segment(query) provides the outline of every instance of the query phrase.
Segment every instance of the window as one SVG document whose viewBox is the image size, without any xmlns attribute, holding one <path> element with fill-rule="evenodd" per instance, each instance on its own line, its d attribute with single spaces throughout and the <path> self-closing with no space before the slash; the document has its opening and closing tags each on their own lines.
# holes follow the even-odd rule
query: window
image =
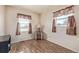
<svg viewBox="0 0 79 59">
<path fill-rule="evenodd" d="M 20 31 L 21 32 L 29 31 L 29 26 L 30 20 L 29 19 L 19 18 L 18 17 L 19 21 L 18 19 Z"/>
<path fill-rule="evenodd" d="M 74 15 L 75 10 L 74 12 L 74 6 L 73 5 L 68 7 L 67 7 L 63 9 L 59 10 L 55 12 L 53 12 L 53 19 L 52 32 L 56 32 L 56 26 L 58 26 L 58 28 L 62 27 L 64 27 L 60 29 L 65 29 L 67 34 L 72 35 L 76 35 L 76 23 Z"/>
<path fill-rule="evenodd" d="M 75 14 L 67 14 L 69 15 L 65 15 L 58 17 L 56 17 L 56 24 L 57 26 L 66 27 L 67 25 L 68 17 L 73 15 Z"/>
<path fill-rule="evenodd" d="M 32 32 L 32 26 L 31 21 L 32 19 L 30 15 L 26 15 L 18 13 L 17 16 L 17 22 L 16 31 L 16 35 L 21 35 L 21 32 L 28 32 L 30 35 Z"/>
<path fill-rule="evenodd" d="M 67 22 L 68 18 L 60 18 L 62 19 L 57 19 L 56 23 L 58 27 L 59 26 L 67 26 Z"/>
</svg>

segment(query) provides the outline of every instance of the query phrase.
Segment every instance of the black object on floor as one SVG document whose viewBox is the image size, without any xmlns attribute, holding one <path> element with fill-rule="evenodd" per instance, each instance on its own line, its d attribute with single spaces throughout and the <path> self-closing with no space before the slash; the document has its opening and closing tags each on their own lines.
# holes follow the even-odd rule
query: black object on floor
<svg viewBox="0 0 79 59">
<path fill-rule="evenodd" d="M 11 45 L 11 36 L 9 35 L 3 35 L 5 36 L 0 36 L 0 53 L 8 53 L 10 51 Z"/>
</svg>

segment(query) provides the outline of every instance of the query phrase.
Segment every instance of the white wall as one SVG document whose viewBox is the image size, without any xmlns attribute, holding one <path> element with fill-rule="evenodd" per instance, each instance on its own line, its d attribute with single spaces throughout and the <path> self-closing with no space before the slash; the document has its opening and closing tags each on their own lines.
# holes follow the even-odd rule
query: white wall
<svg viewBox="0 0 79 59">
<path fill-rule="evenodd" d="M 5 26 L 5 6 L 0 6 L 0 36 L 5 35 L 5 28 L 4 30 Z"/>
<path fill-rule="evenodd" d="M 8 6 L 6 8 L 6 34 L 11 34 L 12 38 L 12 43 L 25 40 L 31 39 L 32 37 L 31 36 L 33 35 L 26 33 L 21 34 L 23 35 L 18 36 L 14 35 L 16 34 L 16 26 L 17 22 L 16 24 L 17 19 L 17 17 L 16 19 L 17 13 L 23 13 L 21 14 L 31 15 L 32 17 L 32 29 L 33 33 L 35 29 L 35 25 L 39 24 L 38 23 L 39 17 L 39 15 L 31 11 L 21 8 L 14 7 Z"/>
<path fill-rule="evenodd" d="M 65 34 L 65 30 L 66 32 L 65 28 L 63 28 L 57 27 L 57 32 L 55 33 L 52 32 L 52 22 L 53 16 L 52 11 L 56 11 L 60 9 L 62 9 L 62 7 L 58 7 L 56 8 L 55 6 L 55 9 L 53 9 L 47 12 L 42 14 L 41 17 L 41 24 L 44 25 L 44 30 L 46 34 L 47 32 L 48 39 L 46 39 L 52 42 L 60 45 L 67 48 L 72 50 L 76 52 L 79 52 L 79 11 L 79 6 L 75 6 L 74 10 L 75 8 L 75 16 L 77 24 L 77 33 L 78 35 L 76 36 L 70 36 Z"/>
</svg>

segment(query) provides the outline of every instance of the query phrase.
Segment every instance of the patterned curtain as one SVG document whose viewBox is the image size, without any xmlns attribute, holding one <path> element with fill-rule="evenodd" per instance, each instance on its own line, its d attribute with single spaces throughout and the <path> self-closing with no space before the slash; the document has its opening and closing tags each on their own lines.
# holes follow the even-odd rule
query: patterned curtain
<svg viewBox="0 0 79 59">
<path fill-rule="evenodd" d="M 71 16 L 69 16 L 68 19 L 67 28 L 66 33 L 69 35 L 76 35 L 77 34 L 76 31 L 76 23 L 74 15 Z M 70 14 L 73 13 L 74 14 L 74 7 L 72 6 L 67 8 L 66 9 L 66 14 Z"/>
<path fill-rule="evenodd" d="M 63 15 L 67 15 L 73 13 L 74 13 L 74 6 L 73 5 L 68 7 L 67 7 L 63 9 L 59 10 L 55 12 L 53 12 L 53 17 L 55 18 Z"/>
<path fill-rule="evenodd" d="M 32 32 L 32 28 L 31 19 L 32 21 L 31 16 L 29 16 L 30 23 L 29 24 L 29 34 L 33 33 Z"/>
<path fill-rule="evenodd" d="M 19 22 L 17 22 L 16 33 L 16 35 L 20 35 L 19 24 Z"/>
<path fill-rule="evenodd" d="M 53 19 L 52 30 L 52 32 L 56 32 L 55 20 L 56 19 Z"/>
<path fill-rule="evenodd" d="M 68 17 L 68 19 L 67 29 L 66 33 L 70 35 L 76 35 L 76 24 L 74 16 L 72 16 Z"/>
</svg>

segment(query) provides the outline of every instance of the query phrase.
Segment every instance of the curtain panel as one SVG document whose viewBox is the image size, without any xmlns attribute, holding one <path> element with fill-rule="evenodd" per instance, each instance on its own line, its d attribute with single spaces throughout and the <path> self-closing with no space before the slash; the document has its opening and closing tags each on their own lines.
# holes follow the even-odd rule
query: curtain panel
<svg viewBox="0 0 79 59">
<path fill-rule="evenodd" d="M 52 28 L 52 32 L 56 32 L 56 30 L 55 19 L 53 19 Z"/>
<path fill-rule="evenodd" d="M 22 14 L 18 13 L 17 16 L 17 18 L 29 19 L 30 21 L 31 17 L 32 16 L 28 15 Z"/>
<path fill-rule="evenodd" d="M 21 34 L 20 31 L 19 22 L 17 22 L 16 31 L 16 35 L 20 35 Z"/>
<path fill-rule="evenodd" d="M 29 32 L 27 33 L 31 34 L 32 32 L 32 24 L 31 23 L 32 19 L 30 15 L 29 18 L 30 21 L 29 26 Z"/>
<path fill-rule="evenodd" d="M 58 17 L 63 15 L 67 15 L 73 13 L 74 13 L 74 6 L 73 5 L 68 7 L 67 7 L 63 9 L 59 10 L 55 12 L 53 12 L 53 17 Z"/>
<path fill-rule="evenodd" d="M 76 22 L 74 16 L 70 16 L 69 18 L 68 16 L 68 20 L 66 33 L 70 35 L 76 35 L 77 34 L 76 31 Z"/>
</svg>

